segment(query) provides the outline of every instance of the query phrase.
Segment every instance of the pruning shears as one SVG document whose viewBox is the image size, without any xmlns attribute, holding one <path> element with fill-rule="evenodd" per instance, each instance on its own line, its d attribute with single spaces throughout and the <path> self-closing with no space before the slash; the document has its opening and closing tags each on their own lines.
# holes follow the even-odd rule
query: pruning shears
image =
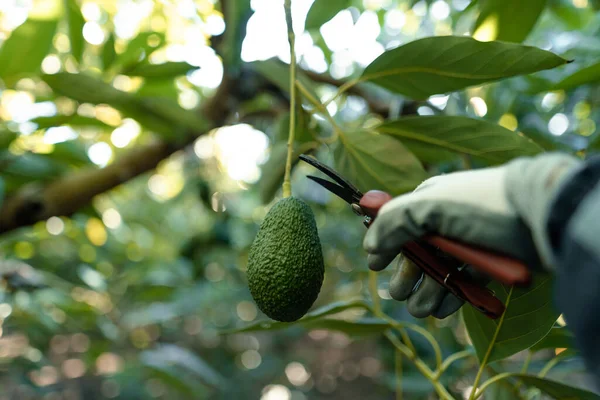
<svg viewBox="0 0 600 400">
<path fill-rule="evenodd" d="M 530 285 L 531 277 L 529 270 L 521 261 L 496 253 L 435 235 L 428 235 L 416 240 L 405 244 L 401 253 L 418 266 L 428 275 L 454 295 L 466 301 L 479 311 L 493 319 L 500 317 L 504 311 L 505 307 L 492 291 L 474 281 L 463 269 L 464 264 L 468 264 L 503 284 L 521 286 Z M 380 208 L 393 198 L 387 193 L 376 190 L 369 191 L 364 194 L 356 187 L 331 168 L 312 157 L 300 155 L 300 159 L 316 168 L 333 180 L 331 181 L 311 175 L 307 177 L 347 202 L 355 213 L 363 218 L 364 225 L 368 228 L 376 217 Z"/>
</svg>

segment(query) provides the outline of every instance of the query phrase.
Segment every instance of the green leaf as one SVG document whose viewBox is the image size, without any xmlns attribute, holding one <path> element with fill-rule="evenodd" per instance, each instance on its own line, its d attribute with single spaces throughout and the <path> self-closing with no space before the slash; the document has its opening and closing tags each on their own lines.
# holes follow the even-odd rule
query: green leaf
<svg viewBox="0 0 600 400">
<path fill-rule="evenodd" d="M 176 83 L 174 79 L 145 79 L 143 83 L 140 87 L 136 92 L 136 95 L 140 97 L 149 97 L 166 98 L 177 101 L 179 97 L 179 91 L 177 87 Z"/>
<path fill-rule="evenodd" d="M 463 307 L 462 312 L 465 324 L 479 360 L 482 361 L 487 356 L 488 363 L 506 358 L 518 352 L 529 348 L 541 340 L 549 333 L 559 314 L 554 308 L 552 302 L 553 289 L 551 276 L 544 274 L 536 274 L 531 287 L 527 289 L 511 289 L 495 282 L 488 286 L 506 306 L 506 310 L 502 317 L 492 320 L 470 306 Z"/>
<path fill-rule="evenodd" d="M 536 387 L 551 398 L 563 400 L 575 399 L 580 400 L 596 400 L 600 399 L 600 395 L 595 394 L 589 391 L 571 386 L 551 380 L 531 375 L 523 374 L 510 374 L 515 377 L 527 385 Z"/>
<path fill-rule="evenodd" d="M 432 95 L 445 93 L 476 85 L 556 67 L 565 64 L 566 60 L 550 52 L 533 47 L 503 42 L 481 42 L 469 37 L 459 36 L 440 36 L 417 40 L 395 49 L 387 51 L 374 60 L 365 70 L 359 81 L 370 81 L 391 91 L 417 99 L 424 99 Z"/>
<path fill-rule="evenodd" d="M 555 84 L 547 90 L 568 90 L 582 85 L 589 84 L 595 84 L 600 82 L 600 63 L 597 63 L 590 66 L 584 68 L 574 73 Z"/>
<path fill-rule="evenodd" d="M 76 1 L 77 0 L 65 0 L 66 17 L 68 24 L 68 30 L 71 53 L 77 61 L 79 63 L 81 63 L 84 51 L 85 41 L 83 37 L 83 29 L 85 21 L 80 8 Z"/>
<path fill-rule="evenodd" d="M 155 115 L 171 123 L 171 131 L 179 129 L 185 129 L 196 132 L 201 132 L 209 129 L 209 124 L 205 118 L 203 118 L 201 114 L 194 110 L 187 110 L 183 108 L 174 100 L 154 98 L 139 98 L 138 101 L 145 109 L 151 112 Z"/>
<path fill-rule="evenodd" d="M 541 341 L 532 346 L 530 350 L 536 352 L 545 349 L 551 349 L 564 348 L 569 349 L 574 348 L 574 337 L 572 333 L 568 328 L 564 327 L 556 327 L 551 329 L 548 335 L 544 337 Z"/>
<path fill-rule="evenodd" d="M 385 191 L 393 195 L 397 195 L 411 191 L 428 177 L 420 162 L 401 142 L 388 135 L 384 135 L 362 130 L 348 131 L 340 135 L 340 145 L 335 153 L 336 164 L 339 171 L 356 185 L 360 189 L 364 191 L 376 189 Z"/>
<path fill-rule="evenodd" d="M 123 72 L 125 75 L 142 77 L 147 78 L 172 78 L 186 74 L 191 71 L 200 68 L 184 62 L 165 62 L 167 63 L 157 64 L 143 63 L 137 64 L 131 68 Z"/>
<path fill-rule="evenodd" d="M 310 9 L 306 18 L 305 29 L 308 30 L 319 29 L 322 25 L 330 20 L 338 14 L 343 9 L 350 7 L 351 3 L 351 0 L 315 0 Z"/>
<path fill-rule="evenodd" d="M 376 128 L 377 131 L 397 138 L 413 153 L 422 161 L 428 163 L 437 163 L 454 159 L 457 154 L 466 154 L 490 164 L 501 164 L 520 156 L 529 156 L 541 153 L 544 149 L 522 134 L 515 132 L 493 123 L 461 116 L 417 116 L 413 117 L 405 117 L 401 119 L 385 123 Z"/>
<path fill-rule="evenodd" d="M 52 153 L 45 155 L 58 161 L 76 166 L 83 166 L 90 165 L 91 163 L 84 145 L 80 141 L 72 140 L 55 144 Z"/>
<path fill-rule="evenodd" d="M 115 49 L 115 38 L 114 33 L 111 32 L 103 46 L 101 56 L 103 68 L 106 72 L 113 64 L 117 57 Z"/>
<path fill-rule="evenodd" d="M 44 129 L 66 125 L 77 127 L 95 127 L 107 130 L 115 129 L 113 127 L 95 118 L 86 117 L 75 114 L 73 115 L 59 115 L 48 117 L 39 117 L 30 121 L 38 125 L 38 129 Z"/>
<path fill-rule="evenodd" d="M 263 61 L 252 62 L 251 64 L 256 71 L 260 73 L 263 77 L 270 81 L 286 93 L 289 93 L 290 87 L 290 76 L 289 65 L 282 62 L 274 58 Z M 297 78 L 302 84 L 316 99 L 320 99 L 315 90 L 315 83 L 305 75 L 298 71 Z"/>
<path fill-rule="evenodd" d="M 0 176 L 0 207 L 1 209 L 4 200 L 5 194 L 5 186 L 4 181 Z"/>
<path fill-rule="evenodd" d="M 54 19 L 50 20 L 38 20 L 30 19 L 15 29 L 0 48 L 0 77 L 9 88 L 19 79 L 23 77 L 39 73 L 42 62 L 52 47 L 52 41 L 58 25 L 58 21 Z"/>
<path fill-rule="evenodd" d="M 114 63 L 114 67 L 122 70 L 126 70 L 132 66 L 145 60 L 155 51 L 164 45 L 166 39 L 164 33 L 152 32 L 142 32 L 128 43 L 128 45 L 124 52 L 118 55 Z"/>
<path fill-rule="evenodd" d="M 225 382 L 224 378 L 202 359 L 187 349 L 171 344 L 158 345 L 155 349 L 144 351 L 139 357 L 145 365 L 153 366 L 168 365 L 176 365 L 185 369 L 191 372 L 208 384 L 214 387 L 219 387 Z"/>
<path fill-rule="evenodd" d="M 132 101 L 132 96 L 126 92 L 120 91 L 96 77 L 82 73 L 78 74 L 63 72 L 50 75 L 43 75 L 42 78 L 55 92 L 71 98 L 78 101 L 96 104 L 100 104 L 104 103 L 116 107 Z"/>
<path fill-rule="evenodd" d="M 342 332 L 354 337 L 380 334 L 393 327 L 389 323 L 384 320 L 376 318 L 366 318 L 353 321 L 349 321 L 337 319 L 325 318 L 327 319 L 319 319 L 315 321 L 306 323 L 305 326 L 308 329 L 322 329 Z"/>
<path fill-rule="evenodd" d="M 246 332 L 271 331 L 284 329 L 298 325 L 302 325 L 316 321 L 326 316 L 336 314 L 346 310 L 356 308 L 367 309 L 369 308 L 368 304 L 361 300 L 355 301 L 335 302 L 323 307 L 308 313 L 302 318 L 296 321 L 288 323 L 287 322 L 267 321 L 258 321 L 240 329 L 222 331 L 221 334 L 232 334 Z"/>
<path fill-rule="evenodd" d="M 0 149 L 7 149 L 14 139 L 16 139 L 18 135 L 16 133 L 9 131 L 0 130 Z"/>
<path fill-rule="evenodd" d="M 479 2 L 481 11 L 473 29 L 473 36 L 478 37 L 479 32 L 489 40 L 494 40 L 510 42 L 521 42 L 529 35 L 546 6 L 547 0 L 529 0 L 526 7 L 523 7 L 521 0 L 481 0 Z"/>
</svg>

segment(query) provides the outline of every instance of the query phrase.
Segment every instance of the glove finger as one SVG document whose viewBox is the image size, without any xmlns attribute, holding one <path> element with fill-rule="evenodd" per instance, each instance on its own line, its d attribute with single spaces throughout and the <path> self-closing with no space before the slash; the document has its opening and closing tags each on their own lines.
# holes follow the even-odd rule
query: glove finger
<svg viewBox="0 0 600 400">
<path fill-rule="evenodd" d="M 392 298 L 399 301 L 403 301 L 409 298 L 415 287 L 423 275 L 422 270 L 409 260 L 400 255 L 396 258 L 397 269 L 390 281 L 389 293 Z"/>
<path fill-rule="evenodd" d="M 418 318 L 423 318 L 430 315 L 439 308 L 447 292 L 447 290 L 430 277 L 426 275 L 420 285 L 415 292 L 410 295 L 407 302 L 407 308 L 410 314 Z"/>
<path fill-rule="evenodd" d="M 465 302 L 451 293 L 447 293 L 443 300 L 441 304 L 432 314 L 435 318 L 442 319 L 446 318 L 460 309 Z"/>
<path fill-rule="evenodd" d="M 376 271 L 380 271 L 384 269 L 398 256 L 398 252 L 390 252 L 392 253 L 370 254 L 368 255 L 367 260 L 368 266 L 370 270 Z"/>
</svg>

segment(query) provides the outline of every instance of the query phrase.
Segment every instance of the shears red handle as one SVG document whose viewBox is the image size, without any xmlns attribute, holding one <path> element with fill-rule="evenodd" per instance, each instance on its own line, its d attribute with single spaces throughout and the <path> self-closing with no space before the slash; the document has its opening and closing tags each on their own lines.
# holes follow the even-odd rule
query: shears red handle
<svg viewBox="0 0 600 400">
<path fill-rule="evenodd" d="M 496 280 L 506 285 L 527 286 L 531 281 L 531 275 L 527 267 L 521 262 L 512 258 L 468 245 L 439 236 L 430 235 L 404 245 L 402 254 L 412 261 L 428 275 L 455 294 L 470 303 L 479 310 L 491 318 L 497 318 L 504 312 L 504 305 L 484 287 L 474 284 L 471 279 L 448 264 L 453 262 L 447 258 L 435 253 L 442 252 L 472 266 Z M 393 198 L 389 194 L 381 191 L 372 190 L 364 194 L 359 203 L 360 208 L 369 218 L 365 224 L 369 226 L 376 217 L 380 208 Z"/>
</svg>

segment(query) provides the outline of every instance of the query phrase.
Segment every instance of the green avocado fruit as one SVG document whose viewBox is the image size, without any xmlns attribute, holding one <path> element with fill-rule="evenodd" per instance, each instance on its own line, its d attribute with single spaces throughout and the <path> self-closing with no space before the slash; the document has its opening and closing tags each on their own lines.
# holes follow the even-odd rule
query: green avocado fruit
<svg viewBox="0 0 600 400">
<path fill-rule="evenodd" d="M 249 288 L 252 296 L 261 311 L 274 320 L 285 322 L 295 321 L 305 315 L 318 297 L 324 278 L 324 265 L 322 251 L 314 216 L 310 207 L 300 199 L 289 197 L 279 201 L 269 210 L 262 223 L 250 250 L 247 271 Z"/>
</svg>

